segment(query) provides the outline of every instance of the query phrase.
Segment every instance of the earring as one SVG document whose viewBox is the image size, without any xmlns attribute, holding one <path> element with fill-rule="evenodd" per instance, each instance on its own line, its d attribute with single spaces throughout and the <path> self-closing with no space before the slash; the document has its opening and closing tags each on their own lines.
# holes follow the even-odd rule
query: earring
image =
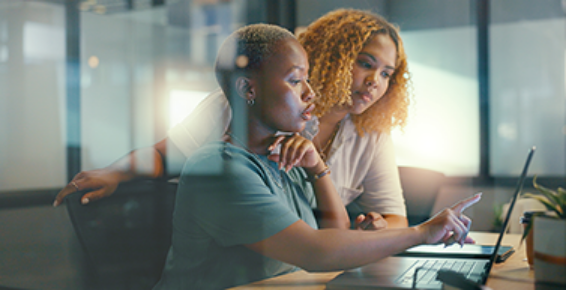
<svg viewBox="0 0 566 290">
<path fill-rule="evenodd" d="M 247 101 L 246 101 L 248 106 L 250 106 L 250 107 L 254 105 L 255 104 L 255 100 L 253 99 L 247 99 Z"/>
</svg>

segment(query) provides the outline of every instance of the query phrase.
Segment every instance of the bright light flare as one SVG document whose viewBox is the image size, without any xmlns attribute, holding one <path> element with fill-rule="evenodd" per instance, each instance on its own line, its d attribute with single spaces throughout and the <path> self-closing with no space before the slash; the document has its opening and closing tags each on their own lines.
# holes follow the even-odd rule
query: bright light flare
<svg viewBox="0 0 566 290">
<path fill-rule="evenodd" d="M 169 120 L 170 128 L 174 127 L 175 125 L 179 123 L 194 110 L 197 106 L 208 94 L 208 92 L 197 91 L 175 90 L 171 90 L 169 96 Z"/>
</svg>

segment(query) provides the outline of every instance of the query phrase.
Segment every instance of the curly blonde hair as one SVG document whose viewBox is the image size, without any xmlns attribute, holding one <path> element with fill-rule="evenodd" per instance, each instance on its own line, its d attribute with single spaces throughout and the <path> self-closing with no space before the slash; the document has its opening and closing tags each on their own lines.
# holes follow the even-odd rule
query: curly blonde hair
<svg viewBox="0 0 566 290">
<path fill-rule="evenodd" d="M 398 28 L 380 16 L 368 11 L 349 9 L 339 9 L 328 13 L 311 24 L 297 38 L 306 50 L 310 64 L 310 77 L 311 85 L 318 97 L 315 102 L 316 106 L 315 114 L 319 117 L 325 114 L 333 107 L 352 103 L 351 97 L 352 71 L 356 58 L 370 38 L 377 34 L 385 34 L 390 36 L 396 46 L 397 56 L 394 73 L 389 80 L 389 87 L 382 98 L 361 114 L 351 116 L 358 134 L 363 136 L 365 132 L 378 132 L 388 133 L 395 127 L 403 128 L 407 121 L 410 100 L 409 93 L 410 75 L 408 71 L 407 59 Z"/>
</svg>

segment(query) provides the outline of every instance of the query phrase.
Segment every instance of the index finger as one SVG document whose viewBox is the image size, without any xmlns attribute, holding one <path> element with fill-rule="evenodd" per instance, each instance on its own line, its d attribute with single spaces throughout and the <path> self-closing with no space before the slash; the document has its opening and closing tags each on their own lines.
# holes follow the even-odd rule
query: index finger
<svg viewBox="0 0 566 290">
<path fill-rule="evenodd" d="M 458 215 L 460 214 L 466 209 L 479 201 L 481 198 L 482 193 L 480 192 L 472 196 L 459 202 L 452 207 L 452 210 Z"/>
<path fill-rule="evenodd" d="M 272 152 L 272 154 L 277 154 L 280 152 L 273 152 L 276 148 L 287 136 L 285 135 L 280 135 L 276 137 L 276 138 L 271 145 L 268 146 L 268 150 Z"/>
<path fill-rule="evenodd" d="M 68 195 L 72 193 L 76 192 L 76 189 L 69 183 L 58 193 L 53 204 L 55 207 L 61 204 L 64 198 Z"/>
</svg>

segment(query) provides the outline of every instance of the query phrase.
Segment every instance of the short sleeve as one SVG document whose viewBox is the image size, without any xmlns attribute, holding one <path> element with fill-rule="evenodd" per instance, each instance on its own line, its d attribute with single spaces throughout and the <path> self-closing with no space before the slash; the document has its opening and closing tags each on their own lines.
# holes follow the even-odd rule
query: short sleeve
<svg viewBox="0 0 566 290">
<path fill-rule="evenodd" d="M 228 128 L 230 123 L 232 113 L 228 101 L 220 89 L 218 89 L 209 95 L 195 108 L 193 112 L 180 123 L 173 127 L 168 133 L 168 137 L 179 150 L 187 157 L 191 156 L 197 149 L 203 145 L 212 141 L 219 141 Z"/>
<path fill-rule="evenodd" d="M 380 134 L 377 141 L 377 147 L 371 159 L 368 172 L 363 181 L 363 192 L 356 202 L 364 212 L 374 211 L 383 214 L 393 214 L 406 216 L 405 203 L 400 182 L 398 167 L 396 163 L 393 143 L 389 134 Z"/>
<path fill-rule="evenodd" d="M 225 168 L 231 168 L 219 176 L 207 176 L 191 175 L 191 168 L 185 168 L 179 187 L 177 206 L 187 210 L 193 221 L 219 244 L 226 247 L 236 245 L 254 243 L 265 239 L 279 232 L 299 220 L 299 217 L 281 202 L 280 198 L 273 194 L 272 190 L 265 181 L 265 176 L 258 166 L 249 160 L 242 162 L 230 161 L 230 165 Z M 198 162 L 195 166 L 201 166 L 216 162 L 205 158 Z"/>
</svg>

